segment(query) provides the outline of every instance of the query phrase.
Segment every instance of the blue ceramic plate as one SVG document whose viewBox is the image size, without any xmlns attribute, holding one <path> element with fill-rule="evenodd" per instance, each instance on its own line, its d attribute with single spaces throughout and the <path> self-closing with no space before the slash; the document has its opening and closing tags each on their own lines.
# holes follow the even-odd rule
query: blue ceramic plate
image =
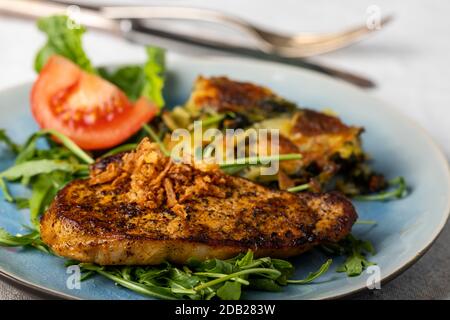
<svg viewBox="0 0 450 320">
<path fill-rule="evenodd" d="M 171 105 L 183 102 L 188 97 L 193 81 L 197 75 L 226 75 L 235 79 L 250 81 L 268 86 L 281 95 L 304 106 L 317 109 L 332 108 L 346 123 L 365 126 L 366 131 L 363 136 L 364 147 L 374 158 L 373 166 L 388 177 L 405 176 L 412 191 L 409 196 L 399 201 L 355 203 L 361 219 L 378 221 L 378 225 L 355 225 L 353 231 L 358 236 L 371 241 L 378 252 L 372 259 L 380 266 L 382 279 L 389 280 L 415 262 L 428 248 L 444 226 L 450 211 L 450 180 L 447 160 L 426 133 L 414 123 L 388 106 L 364 92 L 344 83 L 307 71 L 274 64 L 235 59 L 204 58 L 200 59 L 175 56 L 170 56 L 168 61 L 169 73 L 166 95 Z M 63 297 L 89 299 L 144 299 L 144 297 L 114 285 L 111 281 L 98 277 L 83 282 L 80 289 L 69 290 L 66 286 L 67 275 L 63 260 L 31 249 L 0 248 L 0 272 L 26 285 Z M 337 259 L 328 273 L 313 284 L 299 286 L 293 285 L 286 287 L 282 293 L 246 292 L 244 299 L 318 299 L 339 297 L 365 288 L 368 274 L 350 278 L 343 274 L 334 272 L 341 260 Z M 33 132 L 38 129 L 29 111 L 30 83 L 0 92 L 0 128 L 4 128 L 18 141 L 22 141 Z M 18 210 L 12 205 L 4 201 L 0 193 L 0 226 L 12 232 L 24 232 L 23 225 L 27 223 L 28 210 Z M 312 251 L 293 260 L 297 269 L 297 277 L 303 277 L 323 263 L 325 258 L 320 252 Z M 0 171 L 9 166 L 14 158 L 4 149 L 0 149 Z M 12 191 L 16 193 L 27 193 L 21 186 L 13 186 Z"/>
</svg>

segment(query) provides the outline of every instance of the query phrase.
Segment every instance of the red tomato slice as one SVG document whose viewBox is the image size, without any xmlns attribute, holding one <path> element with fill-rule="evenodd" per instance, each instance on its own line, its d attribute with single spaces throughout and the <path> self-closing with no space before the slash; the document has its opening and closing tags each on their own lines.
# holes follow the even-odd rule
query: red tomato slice
<svg viewBox="0 0 450 320">
<path fill-rule="evenodd" d="M 87 150 L 105 149 L 118 145 L 136 133 L 143 125 L 151 120 L 159 108 L 145 98 L 141 98 L 133 104 L 118 87 L 95 75 L 87 73 L 70 61 L 60 56 L 55 55 L 49 59 L 33 86 L 31 96 L 31 107 L 34 118 L 42 128 L 56 130 L 68 136 L 80 147 Z"/>
</svg>

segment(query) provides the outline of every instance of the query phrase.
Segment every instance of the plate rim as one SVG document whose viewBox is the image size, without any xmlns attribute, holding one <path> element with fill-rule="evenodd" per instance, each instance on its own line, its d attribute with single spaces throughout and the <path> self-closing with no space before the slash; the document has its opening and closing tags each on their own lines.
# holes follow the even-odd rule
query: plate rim
<svg viewBox="0 0 450 320">
<path fill-rule="evenodd" d="M 177 62 L 177 60 L 187 59 L 218 62 L 222 61 L 229 62 L 249 63 L 255 65 L 260 65 L 264 67 L 270 66 L 292 71 L 293 70 L 304 73 L 324 81 L 333 82 L 347 90 L 368 95 L 375 101 L 386 106 L 391 112 L 402 118 L 420 132 L 427 141 L 429 146 L 434 150 L 434 153 L 442 164 L 442 168 L 445 168 L 447 173 L 445 180 L 450 183 L 450 165 L 448 160 L 439 144 L 435 141 L 425 128 L 424 128 L 414 119 L 405 114 L 389 103 L 358 88 L 341 80 L 327 77 L 311 70 L 293 68 L 293 67 L 274 62 L 259 61 L 245 58 L 210 56 L 200 58 L 192 56 L 186 56 L 170 53 L 168 61 L 172 61 Z M 404 272 L 417 262 L 431 247 L 442 232 L 450 216 L 450 198 L 448 198 L 446 212 L 442 216 L 439 226 L 435 228 L 430 238 L 414 256 L 400 267 L 390 273 L 382 277 L 381 282 L 383 285 L 391 281 Z M 27 288 L 52 296 L 65 299 L 78 300 L 82 300 L 83 298 L 65 293 L 36 284 L 13 274 L 5 270 L 0 265 L 0 276 L 19 284 Z M 347 292 L 336 294 L 325 294 L 316 298 L 316 300 L 329 299 L 341 299 L 369 289 L 365 286 L 357 286 L 359 287 Z M 28 81 L 4 87 L 0 89 L 0 96 L 6 92 L 24 87 L 30 87 L 34 81 Z M 116 66 L 124 63 L 119 62 L 108 64 L 108 66 Z"/>
</svg>

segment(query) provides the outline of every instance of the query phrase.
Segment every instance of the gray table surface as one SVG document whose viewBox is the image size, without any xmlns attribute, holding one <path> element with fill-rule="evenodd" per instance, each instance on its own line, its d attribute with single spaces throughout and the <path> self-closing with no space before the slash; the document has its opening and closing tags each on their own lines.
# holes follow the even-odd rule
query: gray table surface
<svg viewBox="0 0 450 320">
<path fill-rule="evenodd" d="M 442 147 L 446 155 L 450 156 L 450 67 L 448 60 L 450 21 L 448 17 L 450 2 L 435 0 L 428 1 L 350 0 L 337 1 L 317 0 L 313 2 L 302 0 L 218 0 L 214 1 L 192 0 L 173 0 L 165 2 L 174 4 L 207 6 L 237 14 L 260 24 L 286 32 L 305 31 L 330 31 L 357 24 L 366 23 L 368 6 L 377 5 L 382 14 L 395 13 L 397 20 L 376 36 L 371 39 L 340 51 L 315 58 L 315 60 L 366 75 L 378 83 L 378 87 L 370 93 L 387 102 L 422 125 Z M 382 286 L 381 290 L 361 293 L 351 297 L 355 299 L 450 299 L 450 247 L 450 227 L 448 223 L 433 246 L 416 264 L 391 282 Z M 34 79 L 32 57 L 45 40 L 32 23 L 0 16 L 0 89 Z M 96 65 L 144 59 L 143 49 L 107 35 L 91 32 L 85 36 L 85 47 Z M 0 299 L 39 299 L 43 296 L 0 279 Z M 161 1 L 132 0 L 136 3 L 161 3 Z M 97 3 L 118 3 L 113 0 L 96 0 Z"/>
</svg>

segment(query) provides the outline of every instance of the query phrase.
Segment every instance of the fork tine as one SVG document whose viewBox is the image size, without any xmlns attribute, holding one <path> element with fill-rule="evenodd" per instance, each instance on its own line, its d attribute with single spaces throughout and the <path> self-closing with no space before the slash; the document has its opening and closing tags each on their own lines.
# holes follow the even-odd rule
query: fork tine
<svg viewBox="0 0 450 320">
<path fill-rule="evenodd" d="M 361 26 L 342 32 L 316 35 L 312 34 L 302 34 L 294 36 L 290 40 L 283 43 L 278 43 L 278 46 L 274 48 L 277 52 L 286 55 L 298 57 L 306 57 L 333 51 L 347 46 L 361 40 L 372 33 L 378 31 L 378 29 L 370 29 L 365 26 Z M 380 21 L 382 26 L 393 20 L 393 16 L 389 15 Z"/>
<path fill-rule="evenodd" d="M 363 37 L 379 30 L 377 29 L 370 29 L 365 25 L 363 26 L 355 27 L 341 32 L 322 34 L 300 34 L 296 36 L 292 36 L 292 43 L 303 44 L 317 44 L 326 42 L 331 41 L 337 38 L 341 38 L 348 39 L 347 41 L 356 41 Z M 389 15 L 380 20 L 380 27 L 384 26 L 393 20 L 393 16 Z"/>
</svg>

